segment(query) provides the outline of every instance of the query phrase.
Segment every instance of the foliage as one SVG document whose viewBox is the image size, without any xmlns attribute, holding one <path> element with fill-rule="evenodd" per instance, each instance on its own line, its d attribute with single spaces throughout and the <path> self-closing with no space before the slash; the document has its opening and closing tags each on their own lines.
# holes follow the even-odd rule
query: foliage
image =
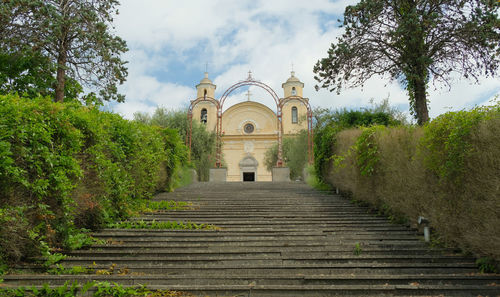
<svg viewBox="0 0 500 297">
<path fill-rule="evenodd" d="M 436 174 L 442 179 L 449 181 L 457 186 L 461 184 L 463 176 L 466 172 L 465 164 L 467 157 L 475 151 L 470 142 L 473 131 L 477 129 L 480 123 L 495 114 L 487 111 L 494 109 L 500 112 L 500 104 L 495 107 L 480 107 L 469 111 L 449 112 L 439 116 L 425 127 L 425 133 L 422 141 L 423 149 L 430 151 L 426 156 L 425 161 L 426 167 Z"/>
<path fill-rule="evenodd" d="M 192 131 L 191 156 L 191 162 L 197 172 L 198 177 L 200 181 L 208 181 L 209 177 L 209 169 L 213 167 L 215 163 L 215 147 L 216 137 L 215 133 L 207 131 L 205 126 L 196 121 L 193 120 Z M 189 131 L 189 123 L 186 110 L 170 110 L 158 107 L 152 115 L 139 112 L 134 114 L 134 119 L 140 122 L 156 126 L 165 127 L 172 129 L 176 129 L 182 141 L 186 143 L 186 137 Z"/>
<path fill-rule="evenodd" d="M 376 133 L 384 128 L 384 126 L 373 126 L 371 127 L 362 129 L 363 131 L 356 141 L 353 147 L 356 154 L 356 161 L 361 175 L 365 176 L 369 176 L 375 173 L 377 164 L 379 160 L 377 143 L 375 141 L 375 133 Z"/>
<path fill-rule="evenodd" d="M 61 287 L 51 288 L 48 284 L 44 284 L 41 289 L 34 286 L 30 288 L 21 287 L 16 289 L 12 289 L 0 290 L 1 293 L 5 295 L 2 296 L 11 297 L 17 296 L 38 297 L 70 297 L 77 296 L 77 293 L 85 294 L 89 288 L 93 286 L 93 283 L 90 283 L 79 289 L 78 282 L 74 281 L 72 283 L 68 281 Z"/>
<path fill-rule="evenodd" d="M 485 1 L 481 0 L 459 1 L 450 0 L 440 1 L 417 1 L 403 0 L 399 1 L 361 0 L 358 4 L 346 7 L 342 25 L 345 29 L 345 33 L 334 42 L 328 52 L 328 56 L 318 61 L 314 67 L 315 79 L 321 84 L 315 88 L 326 88 L 340 92 L 342 88 L 361 86 L 374 75 L 385 75 L 404 84 L 409 94 L 410 108 L 421 126 L 428 121 L 427 96 L 427 86 L 430 79 L 449 84 L 452 72 L 458 73 L 466 78 L 473 77 L 477 83 L 479 74 L 492 75 L 496 74 L 500 59 L 500 28 L 498 14 L 500 2 L 492 0 Z"/>
<path fill-rule="evenodd" d="M 54 103 L 49 98 L 37 98 L 26 100 L 13 95 L 0 96 L 0 193 L 0 247 L 1 261 L 8 263 L 26 261 L 40 256 L 51 257 L 53 248 L 73 249 L 91 244 L 94 240 L 87 235 L 88 229 L 96 230 L 108 223 L 129 217 L 141 200 L 150 198 L 155 192 L 169 189 L 177 182 L 175 173 L 187 163 L 187 152 L 175 130 L 153 127 L 136 122 L 128 121 L 115 114 L 100 111 L 95 106 L 85 107 L 76 102 Z"/>
<path fill-rule="evenodd" d="M 51 77 L 56 77 L 52 87 L 55 89 L 55 100 L 60 102 L 64 101 L 67 80 L 73 81 L 99 92 L 100 100 L 116 100 L 122 102 L 125 96 L 118 94 L 116 85 L 124 82 L 127 75 L 126 63 L 121 60 L 120 55 L 127 51 L 126 44 L 122 39 L 113 35 L 110 28 L 119 3 L 115 0 L 93 1 L 68 0 L 64 1 L 7 0 L 0 3 L 0 19 L 6 20 L 0 23 L 0 42 L 8 53 L 21 52 L 28 48 L 32 49 L 43 58 L 39 61 L 48 62 L 50 67 L 43 66 L 46 82 L 50 82 Z M 21 81 L 15 74 L 11 73 L 11 77 Z M 13 69 L 22 64 L 16 62 Z M 88 97 L 96 97 L 93 92 Z M 38 83 L 45 81 L 37 78 Z M 34 70 L 30 65 L 27 70 Z"/>
<path fill-rule="evenodd" d="M 185 222 L 169 221 L 154 221 L 149 222 L 141 220 L 142 221 L 125 221 L 114 223 L 108 225 L 109 228 L 134 229 L 177 229 L 200 230 L 219 230 L 220 228 L 210 224 L 199 224 L 190 222 L 184 223 Z"/>
<path fill-rule="evenodd" d="M 283 138 L 282 146 L 283 152 L 283 160 L 286 166 L 290 168 L 290 178 L 293 180 L 303 177 L 303 170 L 307 164 L 308 154 L 308 148 L 307 131 L 303 130 L 296 135 L 287 136 Z M 276 164 L 278 156 L 278 145 L 276 144 L 266 151 L 264 162 L 268 171 L 271 171 Z"/>
<path fill-rule="evenodd" d="M 354 250 L 353 248 L 353 253 L 356 257 L 357 256 L 361 255 L 362 251 L 362 249 L 360 243 L 357 242 L 355 245 Z"/>
<path fill-rule="evenodd" d="M 500 217 L 498 213 L 500 158 L 500 106 L 497 102 L 495 106 L 480 107 L 467 111 L 451 112 L 438 117 L 423 127 L 406 126 L 394 127 L 377 127 L 343 130 L 335 134 L 335 143 L 331 144 L 331 156 L 322 160 L 319 166 L 327 169 L 324 173 L 325 181 L 347 193 L 354 199 L 368 203 L 395 222 L 417 225 L 417 217 L 423 216 L 429 219 L 431 226 L 444 244 L 456 246 L 480 256 L 487 256 L 498 261 L 500 248 L 497 238 L 500 234 Z"/>
<path fill-rule="evenodd" d="M 57 287 L 52 287 L 46 284 L 41 288 L 32 287 L 28 288 L 22 287 L 15 289 L 4 289 L 0 288 L 0 292 L 2 296 L 9 297 L 21 296 L 32 297 L 72 297 L 80 295 L 98 297 L 125 297 L 138 296 L 161 297 L 192 296 L 182 292 L 166 290 L 151 290 L 144 286 L 134 286 L 128 287 L 115 283 L 90 281 L 80 286 L 77 281 L 71 282 L 67 281 L 63 286 Z M 90 293 L 91 289 L 93 291 L 91 296 Z"/>
<path fill-rule="evenodd" d="M 314 128 L 314 161 L 315 175 L 321 182 L 325 182 L 329 168 L 330 160 L 337 158 L 337 161 L 342 162 L 342 155 L 335 155 L 333 150 L 335 146 L 337 134 L 342 131 L 354 127 L 368 127 L 374 125 L 393 126 L 405 123 L 404 116 L 396 109 L 390 106 L 386 98 L 379 104 L 375 104 L 368 108 L 357 110 L 339 109 L 335 110 L 323 109 L 317 109 L 313 112 L 315 125 Z"/>
<path fill-rule="evenodd" d="M 144 212 L 148 211 L 169 210 L 187 210 L 192 209 L 193 205 L 191 202 L 179 201 L 170 200 L 170 201 L 165 200 L 157 201 L 144 200 L 143 208 L 142 206 L 140 211 Z"/>
<path fill-rule="evenodd" d="M 497 264 L 494 259 L 487 257 L 483 257 L 476 260 L 476 264 L 478 267 L 480 272 L 483 273 L 498 273 Z"/>
</svg>

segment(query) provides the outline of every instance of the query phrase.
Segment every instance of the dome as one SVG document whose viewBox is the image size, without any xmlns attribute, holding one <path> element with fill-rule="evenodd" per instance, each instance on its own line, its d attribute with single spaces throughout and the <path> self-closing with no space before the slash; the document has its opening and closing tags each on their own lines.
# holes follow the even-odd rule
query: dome
<svg viewBox="0 0 500 297">
<path fill-rule="evenodd" d="M 200 84 L 212 84 L 212 82 L 208 77 L 208 72 L 206 72 L 204 73 L 204 77 L 200 82 Z"/>
<path fill-rule="evenodd" d="M 300 82 L 300 80 L 296 77 L 295 76 L 295 71 L 292 71 L 291 73 L 291 77 L 287 80 L 287 84 L 289 82 Z"/>
</svg>

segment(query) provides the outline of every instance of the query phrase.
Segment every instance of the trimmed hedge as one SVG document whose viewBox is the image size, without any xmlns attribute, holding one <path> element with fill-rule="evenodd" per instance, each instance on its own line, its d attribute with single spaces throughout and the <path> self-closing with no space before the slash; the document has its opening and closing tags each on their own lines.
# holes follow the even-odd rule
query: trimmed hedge
<svg viewBox="0 0 500 297">
<path fill-rule="evenodd" d="M 441 241 L 459 246 L 464 250 L 491 257 L 500 261 L 500 104 L 496 106 L 477 108 L 470 111 L 449 112 L 438 117 L 424 127 L 390 127 L 376 126 L 365 128 L 343 130 L 332 136 L 328 133 L 316 136 L 336 140 L 331 143 L 331 154 L 323 164 L 318 164 L 318 168 L 324 168 L 323 180 L 350 194 L 353 199 L 368 202 L 396 218 L 405 218 L 414 225 L 419 215 L 430 219 L 431 225 L 437 232 Z"/>
<path fill-rule="evenodd" d="M 86 107 L 76 103 L 54 103 L 48 98 L 38 98 L 31 100 L 12 95 L 0 96 L 0 246 L 1 260 L 5 263 L 13 263 L 48 254 L 52 248 L 67 248 L 73 245 L 71 238 L 77 238 L 82 228 L 97 229 L 105 224 L 129 217 L 140 198 L 149 198 L 156 192 L 170 189 L 175 181 L 178 169 L 186 163 L 187 151 L 175 130 L 153 127 L 124 119 L 116 114 L 99 111 L 97 107 Z"/>
</svg>

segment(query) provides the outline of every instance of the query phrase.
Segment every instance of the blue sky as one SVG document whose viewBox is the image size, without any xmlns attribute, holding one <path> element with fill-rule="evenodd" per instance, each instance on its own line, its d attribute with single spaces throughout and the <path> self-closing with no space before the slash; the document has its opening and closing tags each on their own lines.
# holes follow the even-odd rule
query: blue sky
<svg viewBox="0 0 500 297">
<path fill-rule="evenodd" d="M 356 0 L 339 0 L 335 1 L 319 0 L 240 0 L 184 1 L 162 0 L 121 0 L 120 13 L 115 19 L 116 34 L 127 40 L 129 51 L 124 58 L 129 61 L 129 79 L 119 90 L 126 95 L 126 103 L 111 103 L 106 107 L 131 119 L 136 111 L 153 112 L 157 106 L 175 109 L 186 107 L 195 96 L 195 86 L 202 79 L 207 63 L 209 76 L 217 87 L 216 98 L 233 84 L 246 78 L 250 69 L 254 78 L 272 87 L 278 95 L 282 95 L 281 84 L 289 78 L 292 64 L 297 77 L 305 84 L 303 96 L 309 98 L 312 106 L 339 108 L 357 108 L 369 106 L 370 99 L 377 102 L 389 97 L 390 103 L 404 111 L 408 111 L 408 100 L 405 91 L 396 83 L 390 83 L 387 78 L 379 77 L 373 78 L 362 88 L 345 90 L 339 95 L 325 90 L 315 91 L 312 69 L 316 61 L 325 56 L 330 45 L 342 32 L 337 23 L 347 5 L 356 3 Z M 486 103 L 500 92 L 499 78 L 482 78 L 479 85 L 455 77 L 450 87 L 431 84 L 429 89 L 430 115 L 434 117 L 449 110 L 458 110 Z M 252 100 L 264 103 L 274 110 L 272 98 L 265 91 L 251 87 Z M 246 99 L 246 89 L 240 89 L 229 98 L 228 106 Z"/>
</svg>

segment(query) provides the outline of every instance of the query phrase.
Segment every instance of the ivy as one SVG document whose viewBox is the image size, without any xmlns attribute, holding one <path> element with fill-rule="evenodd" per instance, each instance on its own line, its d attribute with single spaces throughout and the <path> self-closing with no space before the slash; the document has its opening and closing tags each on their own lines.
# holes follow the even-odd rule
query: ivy
<svg viewBox="0 0 500 297">
<path fill-rule="evenodd" d="M 356 141 L 353 148 L 356 153 L 356 162 L 362 176 L 371 176 L 375 173 L 377 164 L 379 160 L 378 147 L 376 141 L 375 134 L 379 131 L 383 130 L 384 126 L 375 126 L 367 128 L 363 128 L 363 131 Z"/>
</svg>

